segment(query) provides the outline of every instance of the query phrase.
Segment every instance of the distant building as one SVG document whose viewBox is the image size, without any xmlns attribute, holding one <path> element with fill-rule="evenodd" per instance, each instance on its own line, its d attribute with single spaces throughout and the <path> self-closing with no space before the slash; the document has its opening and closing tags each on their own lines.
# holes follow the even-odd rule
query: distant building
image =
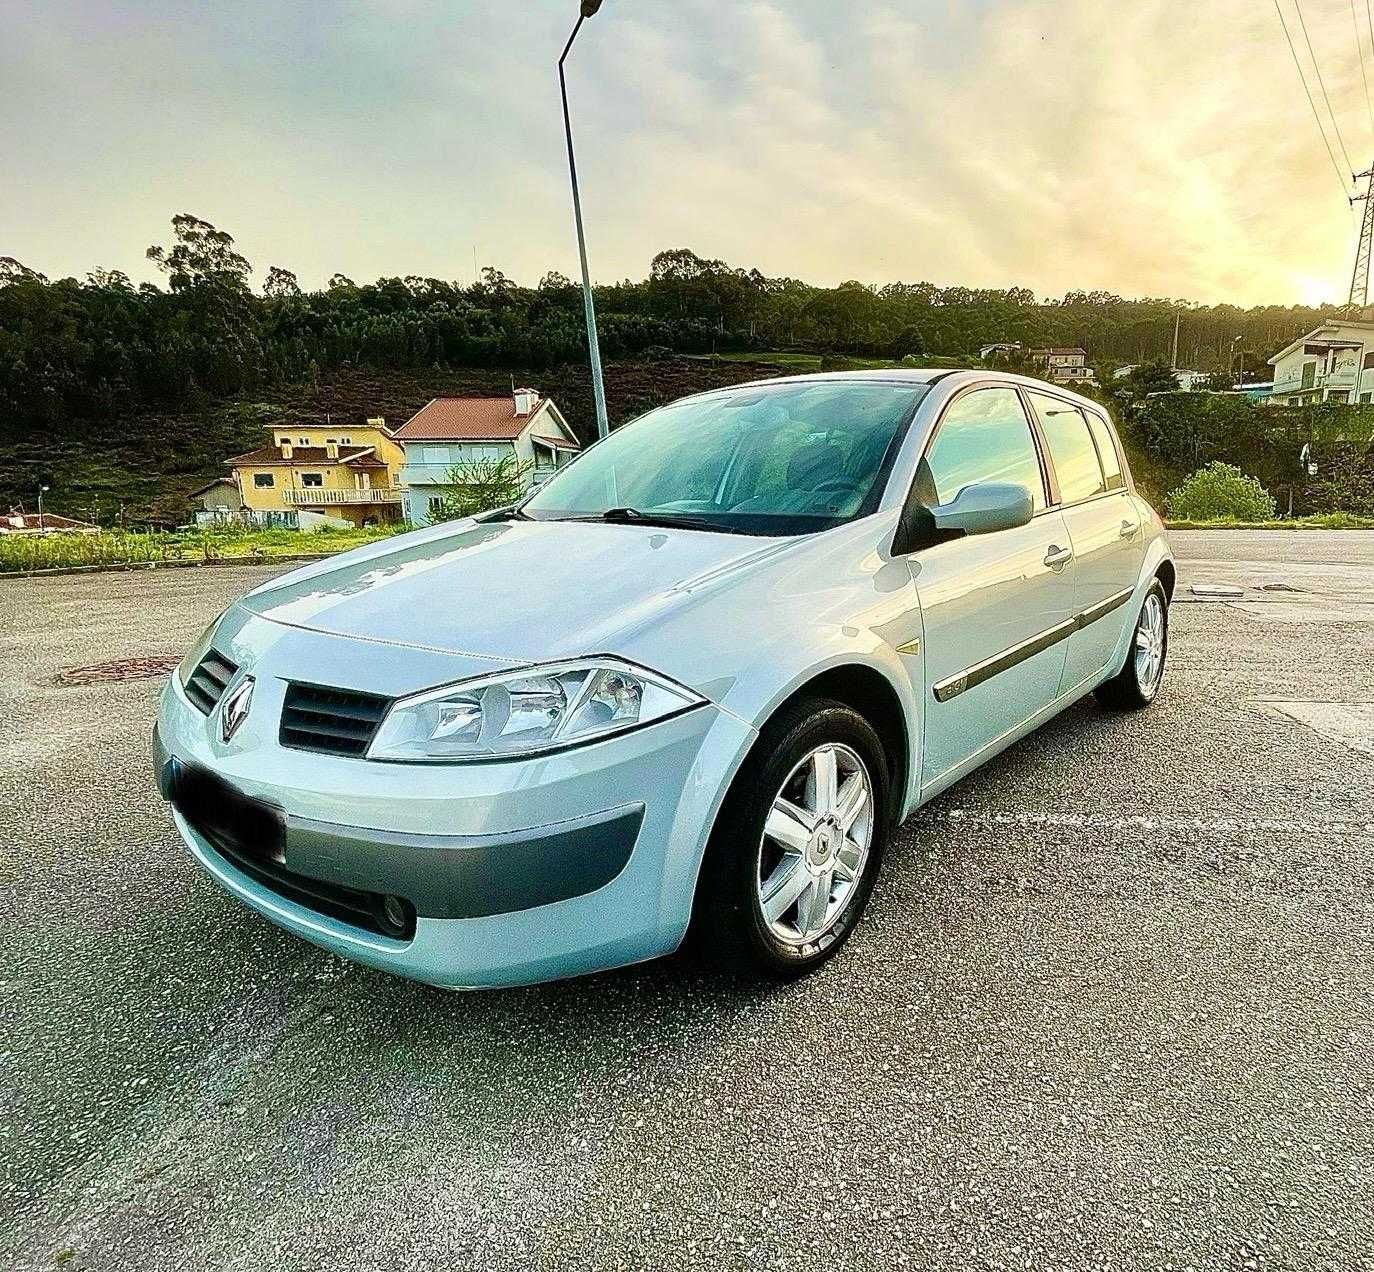
<svg viewBox="0 0 1374 1272">
<path fill-rule="evenodd" d="M 1043 372 L 1045 378 L 1055 383 L 1095 383 L 1095 374 L 1086 362 L 1086 351 L 1077 347 L 1062 348 L 1034 348 L 1029 350 L 1028 354 L 1033 364 Z"/>
<path fill-rule="evenodd" d="M 455 467 L 512 456 L 528 468 L 527 484 L 538 485 L 577 454 L 581 446 L 554 402 L 531 389 L 519 389 L 504 397 L 446 397 L 433 399 L 395 432 L 395 440 L 404 447 L 405 465 L 402 474 L 407 519 L 415 525 L 430 524 L 452 486 L 450 474 Z"/>
<path fill-rule="evenodd" d="M 193 516 L 196 524 L 210 524 L 234 520 L 240 517 L 243 506 L 237 482 L 232 477 L 220 477 L 188 494 L 187 499 L 193 506 Z"/>
<path fill-rule="evenodd" d="M 1296 405 L 1318 402 L 1367 403 L 1374 401 L 1374 322 L 1333 319 L 1299 337 L 1267 360 L 1274 369 L 1271 401 L 1277 404 Z"/>
<path fill-rule="evenodd" d="M 228 460 L 246 518 L 260 523 L 299 526 L 325 518 L 360 526 L 400 520 L 403 498 L 398 482 L 405 454 L 379 417 L 361 425 L 311 424 L 271 425 L 271 443 Z"/>
<path fill-rule="evenodd" d="M 981 360 L 986 361 L 990 359 L 1005 358 L 1021 352 L 1023 345 L 1019 342 L 994 342 L 980 347 L 979 356 Z"/>
<path fill-rule="evenodd" d="M 100 527 L 91 523 L 49 513 L 26 513 L 20 508 L 11 508 L 8 514 L 0 517 L 0 536 L 30 536 L 62 533 L 96 534 L 100 532 Z"/>
</svg>

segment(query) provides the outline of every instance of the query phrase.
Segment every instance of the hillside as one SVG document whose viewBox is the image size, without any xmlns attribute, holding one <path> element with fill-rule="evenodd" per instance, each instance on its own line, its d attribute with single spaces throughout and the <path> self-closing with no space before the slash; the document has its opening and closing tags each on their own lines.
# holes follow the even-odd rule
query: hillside
<svg viewBox="0 0 1374 1272">
<path fill-rule="evenodd" d="M 187 493 L 225 472 L 224 460 L 259 443 L 265 426 L 307 421 L 357 422 L 378 415 L 397 427 L 435 395 L 509 393 L 512 372 L 482 369 L 418 372 L 363 371 L 346 368 L 309 383 L 283 385 L 254 399 L 238 399 L 170 413 L 137 414 L 46 432 L 34 431 L 21 441 L 0 442 L 0 509 L 21 502 L 32 508 L 39 483 L 51 486 L 44 508 L 108 524 L 153 521 L 180 523 L 188 518 Z M 611 421 L 619 422 L 676 397 L 722 385 L 786 373 L 793 368 L 751 361 L 675 358 L 658 361 L 611 363 L 604 370 Z M 554 398 L 584 440 L 595 439 L 594 413 L 589 370 L 584 364 L 569 364 L 539 372 L 513 372 L 516 383 L 528 383 Z"/>
</svg>

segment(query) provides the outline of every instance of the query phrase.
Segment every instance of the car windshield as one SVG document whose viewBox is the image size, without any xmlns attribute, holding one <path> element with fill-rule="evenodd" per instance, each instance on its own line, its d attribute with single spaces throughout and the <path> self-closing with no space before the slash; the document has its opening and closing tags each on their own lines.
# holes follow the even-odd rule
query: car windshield
<svg viewBox="0 0 1374 1272">
<path fill-rule="evenodd" d="M 928 386 L 917 384 L 823 381 L 743 388 L 685 400 L 654 411 L 614 433 L 554 477 L 521 506 L 528 518 L 633 520 L 744 534 L 789 535 L 827 529 L 875 509 L 896 439 Z"/>
</svg>

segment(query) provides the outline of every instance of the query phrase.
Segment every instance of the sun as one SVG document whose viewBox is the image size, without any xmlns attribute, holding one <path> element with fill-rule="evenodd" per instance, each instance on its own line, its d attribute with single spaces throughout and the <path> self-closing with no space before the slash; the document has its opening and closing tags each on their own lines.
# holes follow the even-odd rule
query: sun
<svg viewBox="0 0 1374 1272">
<path fill-rule="evenodd" d="M 1299 274 L 1293 280 L 1299 303 L 1306 306 L 1317 307 L 1334 302 L 1343 290 L 1334 284 L 1331 279 L 1311 275 Z"/>
</svg>

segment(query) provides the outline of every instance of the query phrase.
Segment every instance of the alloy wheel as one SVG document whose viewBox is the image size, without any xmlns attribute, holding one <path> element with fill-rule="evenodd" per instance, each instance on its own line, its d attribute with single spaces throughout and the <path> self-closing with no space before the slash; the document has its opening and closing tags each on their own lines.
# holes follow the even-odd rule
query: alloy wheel
<svg viewBox="0 0 1374 1272">
<path fill-rule="evenodd" d="M 874 795 L 872 779 L 861 757 L 850 747 L 836 743 L 816 748 L 798 762 L 778 791 L 767 814 L 758 852 L 757 899 L 764 922 L 777 939 L 792 946 L 822 943 L 834 932 L 859 887 L 869 856 L 874 826 Z"/>
<path fill-rule="evenodd" d="M 1153 697 L 1163 670 L 1165 643 L 1165 619 L 1163 602 L 1158 594 L 1152 592 L 1146 599 L 1142 608 L 1134 639 L 1135 670 L 1137 682 L 1142 693 L 1149 697 Z"/>
</svg>

